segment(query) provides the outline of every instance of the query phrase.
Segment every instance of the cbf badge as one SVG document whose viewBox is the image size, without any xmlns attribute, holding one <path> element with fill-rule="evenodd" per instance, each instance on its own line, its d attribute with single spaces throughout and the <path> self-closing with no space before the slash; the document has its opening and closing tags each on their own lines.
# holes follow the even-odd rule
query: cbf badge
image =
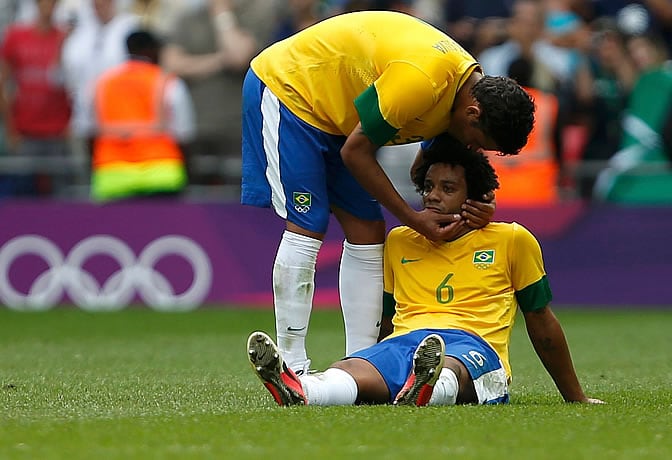
<svg viewBox="0 0 672 460">
<path fill-rule="evenodd" d="M 495 257 L 495 250 L 480 250 L 474 252 L 473 261 L 475 268 L 483 270 L 487 269 L 494 263 Z"/>
<path fill-rule="evenodd" d="M 306 192 L 293 192 L 293 197 L 294 207 L 297 212 L 304 213 L 308 212 L 310 210 L 312 198 L 310 193 Z"/>
</svg>

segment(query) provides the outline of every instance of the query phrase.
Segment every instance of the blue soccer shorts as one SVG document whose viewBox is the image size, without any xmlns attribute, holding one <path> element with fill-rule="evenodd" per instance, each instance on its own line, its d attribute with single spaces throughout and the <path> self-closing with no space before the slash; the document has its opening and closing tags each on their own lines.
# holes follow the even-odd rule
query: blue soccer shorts
<svg viewBox="0 0 672 460">
<path fill-rule="evenodd" d="M 306 123 L 290 112 L 250 69 L 246 76 L 243 87 L 242 187 L 241 204 L 272 208 L 279 216 L 305 229 L 319 233 L 325 233 L 329 224 L 330 206 L 336 206 L 363 220 L 380 221 L 383 217 L 380 205 L 353 177 L 343 162 L 339 153 L 347 137 L 326 133 Z"/>
<path fill-rule="evenodd" d="M 424 338 L 433 333 L 440 335 L 443 339 L 445 344 L 446 355 L 456 358 L 464 364 L 470 374 L 475 386 L 479 404 L 488 404 L 507 403 L 509 399 L 507 374 L 498 355 L 487 342 L 475 335 L 464 331 L 452 329 L 422 329 L 398 336 L 392 337 L 365 349 L 353 353 L 349 358 L 361 358 L 369 361 L 380 373 L 388 386 L 391 402 L 402 388 L 411 372 L 414 352 Z"/>
</svg>

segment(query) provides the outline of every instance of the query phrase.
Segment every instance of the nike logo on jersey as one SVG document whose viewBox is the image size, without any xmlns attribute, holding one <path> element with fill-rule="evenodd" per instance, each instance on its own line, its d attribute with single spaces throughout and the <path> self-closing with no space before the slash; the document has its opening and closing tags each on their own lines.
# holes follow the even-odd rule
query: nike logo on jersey
<svg viewBox="0 0 672 460">
<path fill-rule="evenodd" d="M 289 326 L 288 328 L 287 326 L 287 331 L 292 332 L 297 332 L 302 331 L 306 329 L 306 326 L 299 328 L 297 328 Z"/>
<path fill-rule="evenodd" d="M 422 260 L 421 258 L 413 259 L 407 259 L 404 257 L 402 257 L 401 262 L 401 264 L 405 264 L 415 262 Z"/>
</svg>

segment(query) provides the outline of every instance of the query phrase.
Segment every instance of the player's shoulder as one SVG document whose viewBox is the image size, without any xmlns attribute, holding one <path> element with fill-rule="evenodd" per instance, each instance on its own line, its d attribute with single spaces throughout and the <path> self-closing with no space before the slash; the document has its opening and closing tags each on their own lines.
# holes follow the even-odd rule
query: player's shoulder
<svg viewBox="0 0 672 460">
<path fill-rule="evenodd" d="M 418 232 L 410 228 L 411 227 L 401 225 L 393 228 L 388 232 L 387 240 L 404 239 L 411 237 L 419 236 Z"/>
<path fill-rule="evenodd" d="M 530 230 L 520 223 L 513 221 L 515 222 L 493 222 L 487 225 L 486 229 L 491 232 L 496 233 L 496 238 L 500 240 L 500 241 L 505 240 L 509 241 L 517 247 L 530 246 L 538 246 L 538 241 L 534 234 Z"/>
<path fill-rule="evenodd" d="M 389 230 L 385 243 L 387 253 L 404 253 L 412 249 L 417 250 L 425 251 L 429 242 L 424 236 L 407 226 L 399 226 Z"/>
<path fill-rule="evenodd" d="M 531 231 L 523 225 L 517 222 L 513 221 L 514 222 L 493 222 L 489 223 L 486 227 L 487 231 L 497 233 L 503 236 L 507 236 L 509 238 L 526 237 L 530 237 L 535 238 Z"/>
<path fill-rule="evenodd" d="M 509 222 L 496 221 L 488 224 L 488 228 L 493 231 L 502 232 L 519 232 L 521 231 L 526 232 L 530 231 L 523 225 L 515 221 Z"/>
<path fill-rule="evenodd" d="M 386 244 L 398 247 L 400 246 L 409 247 L 407 246 L 425 245 L 427 242 L 426 238 L 415 230 L 407 226 L 402 225 L 391 229 L 388 233 L 386 240 Z"/>
</svg>

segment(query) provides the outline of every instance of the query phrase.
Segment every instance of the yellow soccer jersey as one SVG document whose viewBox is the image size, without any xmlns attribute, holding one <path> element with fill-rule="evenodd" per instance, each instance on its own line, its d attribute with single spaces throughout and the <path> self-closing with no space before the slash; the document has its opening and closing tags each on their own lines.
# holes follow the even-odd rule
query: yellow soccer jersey
<svg viewBox="0 0 672 460">
<path fill-rule="evenodd" d="M 330 134 L 349 135 L 360 120 L 367 136 L 377 145 L 411 143 L 431 138 L 446 130 L 456 93 L 478 65 L 475 59 L 447 35 L 417 18 L 401 13 L 385 11 L 366 11 L 339 15 L 323 21 L 269 47 L 252 60 L 251 66 L 254 72 L 280 100 L 297 116 L 311 125 Z"/>
<path fill-rule="evenodd" d="M 384 266 L 384 289 L 386 293 L 392 293 L 396 302 L 393 336 L 422 328 L 459 329 L 474 333 L 487 341 L 499 355 L 509 376 L 511 375 L 508 353 L 511 329 L 517 309 L 529 311 L 545 307 L 551 301 L 551 293 L 546 276 L 540 247 L 536 239 L 526 228 L 516 223 L 491 223 L 482 229 L 471 231 L 454 242 L 431 242 L 408 227 L 398 227 L 390 231 L 385 245 Z"/>
</svg>

